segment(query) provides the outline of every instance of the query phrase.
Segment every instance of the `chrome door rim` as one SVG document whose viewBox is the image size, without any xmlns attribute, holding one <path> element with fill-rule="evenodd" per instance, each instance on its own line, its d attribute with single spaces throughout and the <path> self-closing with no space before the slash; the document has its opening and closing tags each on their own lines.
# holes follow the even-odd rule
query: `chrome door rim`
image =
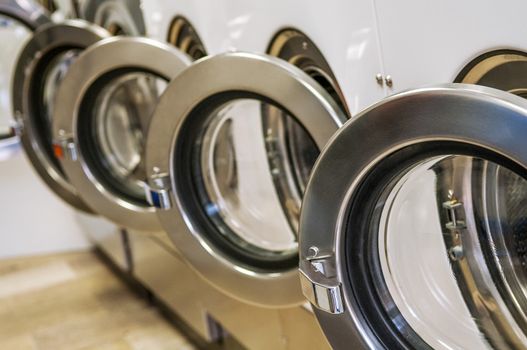
<svg viewBox="0 0 527 350">
<path fill-rule="evenodd" d="M 305 300 L 301 293 L 296 269 L 272 272 L 266 271 L 256 271 L 234 261 L 222 251 L 215 249 L 190 218 L 178 194 L 178 185 L 172 175 L 172 169 L 177 168 L 175 157 L 177 140 L 183 124 L 190 119 L 191 111 L 208 98 L 226 92 L 241 91 L 258 95 L 270 99 L 294 115 L 301 116 L 301 122 L 318 144 L 321 149 L 346 118 L 329 96 L 315 81 L 299 69 L 279 59 L 270 56 L 246 53 L 227 53 L 199 60 L 170 84 L 160 101 L 156 109 L 147 141 L 147 170 L 149 178 L 162 174 L 170 174 L 171 200 L 175 203 L 171 208 L 158 211 L 160 221 L 178 248 L 198 273 L 213 285 L 225 293 L 242 301 L 268 307 L 283 307 L 302 304 Z"/>
<path fill-rule="evenodd" d="M 77 133 L 79 113 L 79 109 L 87 91 L 98 78 L 116 70 L 125 69 L 150 72 L 170 80 L 176 76 L 188 66 L 190 61 L 187 56 L 169 45 L 145 38 L 116 37 L 103 40 L 96 44 L 79 56 L 68 72 L 67 76 L 63 81 L 56 97 L 63 102 L 57 109 L 56 117 L 53 124 L 53 135 L 55 140 L 59 140 L 66 135 L 71 136 L 78 157 L 76 161 L 66 157 L 61 159 L 61 163 L 67 176 L 86 202 L 98 213 L 124 227 L 145 231 L 157 231 L 161 229 L 154 207 L 141 206 L 118 197 L 104 186 L 86 163 L 82 150 L 79 146 Z"/>
<path fill-rule="evenodd" d="M 42 25 L 51 22 L 50 15 L 45 9 L 45 8 L 32 1 L 10 0 L 0 2 L 0 13 L 21 22 L 33 31 Z"/>
<path fill-rule="evenodd" d="M 12 94 L 14 113 L 15 118 L 21 127 L 21 140 L 26 153 L 34 167 L 40 176 L 50 188 L 69 204 L 80 210 L 87 212 L 93 212 L 79 196 L 76 190 L 54 165 L 48 153 L 43 150 L 44 146 L 37 134 L 38 130 L 34 119 L 32 103 L 29 90 L 34 76 L 40 73 L 35 70 L 48 52 L 58 49 L 75 47 L 81 49 L 85 49 L 97 41 L 109 36 L 108 32 L 97 26 L 81 20 L 70 20 L 60 24 L 47 24 L 39 28 L 24 48 L 19 58 L 14 74 Z"/>
<path fill-rule="evenodd" d="M 419 145 L 431 141 L 457 142 L 499 155 L 527 170 L 527 144 L 524 136 L 527 131 L 527 103 L 524 99 L 502 91 L 485 87 L 460 84 L 450 84 L 443 86 L 417 89 L 392 96 L 362 112 L 339 130 L 325 150 L 317 163 L 307 190 L 301 217 L 300 268 L 305 293 L 314 304 L 317 317 L 326 335 L 334 347 L 354 345 L 358 348 L 383 348 L 382 343 L 375 335 L 368 323 L 355 296 L 350 293 L 350 282 L 346 265 L 345 236 L 344 228 L 350 202 L 361 182 L 371 170 L 387 156 L 410 145 Z M 315 271 L 315 262 L 321 262 L 335 273 L 325 276 Z M 327 308 L 315 287 L 328 292 L 327 297 L 334 297 L 329 303 L 339 308 Z M 349 149 L 360 149 L 358 153 L 350 153 Z M 335 176 L 335 169 L 339 169 L 340 176 Z"/>
</svg>

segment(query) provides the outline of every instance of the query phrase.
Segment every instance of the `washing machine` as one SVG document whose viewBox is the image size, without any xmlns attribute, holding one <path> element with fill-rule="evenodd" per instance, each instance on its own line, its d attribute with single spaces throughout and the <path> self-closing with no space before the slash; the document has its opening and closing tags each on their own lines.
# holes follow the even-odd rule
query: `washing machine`
<svg viewBox="0 0 527 350">
<path fill-rule="evenodd" d="M 83 20 L 65 20 L 55 24 L 51 23 L 37 31 L 26 46 L 19 59 L 14 77 L 13 93 L 14 109 L 25 150 L 36 170 L 50 188 L 69 204 L 78 210 L 77 220 L 80 226 L 94 244 L 108 255 L 123 270 L 130 270 L 130 258 L 127 252 L 127 232 L 106 219 L 94 214 L 70 183 L 54 153 L 59 148 L 53 149 L 51 133 L 51 125 L 55 111 L 56 91 L 71 64 L 81 52 L 94 43 L 113 34 L 128 35 L 137 35 L 144 31 L 144 25 L 137 8 L 131 3 L 116 3 L 108 1 L 83 1 L 75 5 L 83 10 L 84 17 L 93 21 L 95 25 Z"/>
<path fill-rule="evenodd" d="M 205 193 L 188 195 L 199 201 L 209 200 L 211 208 L 185 208 L 184 213 L 210 210 L 209 215 L 165 222 L 165 229 L 172 234 L 176 247 L 203 277 L 232 299 L 206 301 L 207 310 L 228 330 L 249 348 L 293 348 L 302 344 L 326 346 L 323 336 L 309 310 L 301 306 L 303 300 L 295 267 L 295 237 L 289 242 L 290 246 L 282 252 L 274 252 L 278 263 L 271 258 L 261 267 L 258 262 L 266 254 L 246 255 L 240 252 L 254 248 L 261 251 L 275 244 L 284 247 L 289 243 L 280 240 L 280 231 L 288 235 L 296 231 L 301 197 L 310 169 L 322 143 L 316 143 L 302 125 L 293 118 L 286 118 L 280 109 L 251 98 L 242 99 L 243 93 L 257 91 L 253 85 L 229 78 L 237 73 L 237 65 L 244 61 L 243 57 L 223 58 L 219 58 L 214 68 L 228 72 L 220 75 L 216 72 L 214 79 L 225 79 L 225 86 L 215 83 L 218 95 L 231 89 L 244 92 L 218 102 L 206 93 L 189 101 L 188 110 L 204 105 L 212 106 L 203 113 L 210 113 L 210 120 L 221 119 L 205 137 L 209 143 L 206 147 L 219 149 L 203 156 L 213 158 L 216 151 L 226 173 L 215 174 L 211 166 L 206 170 L 195 170 L 194 177 L 203 177 Z M 266 53 L 279 57 L 288 62 L 285 66 L 297 66 L 314 79 L 333 100 L 337 100 L 343 113 L 327 120 L 333 121 L 336 127 L 350 115 L 344 91 L 340 89 L 330 64 L 322 52 L 327 52 L 340 76 L 355 110 L 383 97 L 385 93 L 384 87 L 377 82 L 376 75 L 381 69 L 372 2 L 365 2 L 328 10 L 327 6 L 294 3 L 283 4 L 224 1 L 214 14 L 223 19 L 213 33 L 221 45 L 214 47 L 218 52 L 239 50 Z M 245 203 L 227 202 L 220 193 L 237 186 L 237 156 L 246 161 L 243 177 L 254 181 L 246 183 Z M 239 229 L 248 241 L 233 249 L 215 236 L 227 236 L 221 222 L 225 219 L 232 228 L 252 216 L 254 221 Z M 342 30 L 342 23 L 335 20 L 335 15 L 357 12 L 357 21 L 345 20 L 349 24 L 349 31 Z M 163 167 L 165 186 L 173 187 L 177 171 Z M 191 240 L 200 242 L 191 248 L 188 242 L 181 242 L 186 223 L 194 234 Z M 174 189 L 168 198 L 173 198 L 173 205 L 180 209 L 191 204 L 180 203 L 178 190 Z M 323 32 L 308 18 L 315 13 L 327 25 Z M 283 82 L 264 80 L 254 85 L 270 84 L 270 89 L 276 89 Z M 255 163 L 248 163 L 254 146 L 260 153 Z M 214 213 L 215 201 L 228 203 L 219 213 Z M 230 178 L 231 183 L 215 184 L 215 176 Z M 156 143 L 153 149 L 176 147 L 168 143 Z M 235 205 L 246 206 L 246 213 L 235 213 Z M 244 73 L 256 80 L 261 78 L 245 68 Z M 261 202 L 273 203 L 267 209 L 258 208 Z M 258 57 L 247 55 L 246 60 L 260 62 Z M 189 168 L 192 160 L 182 160 L 183 167 Z M 240 135 L 235 145 L 230 140 L 235 133 Z M 334 37 L 333 41 L 323 40 L 329 32 Z M 156 160 L 170 156 L 158 152 Z M 268 218 L 278 217 L 275 227 Z M 216 145 L 209 139 L 225 139 Z M 197 74 L 195 81 L 203 81 L 204 76 Z M 303 30 L 311 32 L 316 39 L 311 39 Z M 258 235 L 264 238 L 251 248 L 251 244 L 258 241 Z M 283 72 L 284 77 L 299 71 Z M 316 47 L 315 40 L 320 41 L 323 48 Z M 258 224 L 264 219 L 272 225 Z M 274 326 L 265 329 L 261 328 L 262 324 Z M 148 139 L 160 140 L 157 134 Z M 164 124 L 159 130 L 171 129 Z M 255 115 L 244 121 L 244 115 Z M 191 188 L 195 185 L 187 184 L 182 188 Z M 203 85 L 208 85 L 212 78 L 208 78 Z M 261 69 L 256 62 L 254 70 Z M 229 105 L 230 100 L 240 102 Z M 258 114 L 263 114 L 263 124 Z M 203 69 L 199 62 L 196 69 Z M 226 110 L 219 111 L 221 104 Z M 206 226 L 196 229 L 204 222 Z M 195 253 L 201 248 L 203 254 Z M 254 315 L 248 320 L 246 314 Z"/>
<path fill-rule="evenodd" d="M 27 1 L 1 1 L 0 6 L 0 39 L 2 43 L 2 51 L 0 55 L 2 70 L 0 78 L 0 190 L 2 197 L 0 208 L 2 215 L 2 235 L 4 239 L 1 244 L 0 253 L 3 257 L 27 254 L 41 254 L 72 247 L 81 248 L 85 246 L 85 242 L 76 224 L 71 209 L 50 194 L 46 186 L 40 182 L 21 150 L 20 139 L 16 132 L 11 104 L 11 93 L 12 75 L 17 57 L 36 28 L 50 21 L 48 12 L 37 4 Z M 19 220 L 31 212 L 33 220 Z M 70 233 L 66 238 L 62 235 L 66 232 Z M 12 199 L 17 197 L 15 206 Z M 41 210 L 43 205 L 47 210 Z M 46 224 L 53 222 L 54 226 Z M 24 191 L 20 192 L 21 187 Z"/>
<path fill-rule="evenodd" d="M 51 125 L 55 117 L 56 99 L 56 91 L 69 67 L 81 52 L 97 41 L 110 36 L 109 32 L 100 27 L 81 20 L 66 20 L 60 23 L 48 23 L 39 27 L 21 51 L 13 75 L 12 95 L 13 113 L 16 121 L 16 125 L 25 153 L 33 167 L 45 184 L 59 197 L 78 212 L 77 221 L 89 238 L 96 243 L 103 242 L 108 254 L 124 269 L 127 265 L 121 242 L 122 238 L 115 225 L 94 215 L 92 210 L 79 195 L 76 189 L 71 184 L 56 156 L 56 151 L 53 147 Z"/>
<path fill-rule="evenodd" d="M 156 298 L 176 316 L 176 322 L 183 320 L 180 324 L 195 341 L 208 343 L 217 342 L 234 346 L 233 342 L 216 319 L 206 309 L 204 300 L 209 300 L 212 296 L 216 299 L 221 299 L 222 295 L 215 291 L 198 276 L 188 265 L 168 237 L 165 231 L 150 232 L 146 234 L 133 229 L 128 229 L 128 237 L 132 267 L 132 275 L 152 292 Z M 201 11 L 203 2 L 181 2 L 176 4 L 172 2 L 162 1 L 143 2 L 142 9 L 146 24 L 147 37 L 166 43 L 184 52 L 192 61 L 207 56 L 207 49 L 201 36 L 203 25 L 210 22 L 203 20 L 205 11 Z"/>
<path fill-rule="evenodd" d="M 493 88 L 464 84 L 454 84 L 406 91 L 392 96 L 369 108 L 339 130 L 318 160 L 305 195 L 301 218 L 300 267 L 304 292 L 314 306 L 317 317 L 334 349 L 410 349 L 420 348 L 447 349 L 524 349 L 527 344 L 525 321 L 525 258 L 524 239 L 527 155 L 524 134 L 527 129 L 527 104 L 523 98 Z"/>
<path fill-rule="evenodd" d="M 219 337 L 219 329 L 199 306 L 201 288 L 195 286 L 194 281 L 200 282 L 166 241 L 153 206 L 146 202 L 144 187 L 146 180 L 146 170 L 144 160 L 145 137 L 150 127 L 150 118 L 159 96 L 169 82 L 191 63 L 189 56 L 171 45 L 147 38 L 115 37 L 98 42 L 83 53 L 70 68 L 59 89 L 57 100 L 66 101 L 57 107 L 53 126 L 54 144 L 60 155 L 60 163 L 71 182 L 88 204 L 99 214 L 125 229 L 130 251 L 131 274 L 181 318 L 203 339 L 214 340 Z"/>
<path fill-rule="evenodd" d="M 206 310 L 245 345 L 251 348 L 295 348 L 299 346 L 328 347 L 310 311 L 301 306 L 305 301 L 301 291 L 298 275 L 298 236 L 296 232 L 298 204 L 295 200 L 301 192 L 318 151 L 348 117 L 328 91 L 310 75 L 291 63 L 269 55 L 239 52 L 217 55 L 197 61 L 170 83 L 155 110 L 147 140 L 147 168 L 150 190 L 150 202 L 156 206 L 162 225 L 172 238 L 176 248 L 202 277 L 230 298 L 204 300 Z M 269 134 L 269 129 L 277 130 L 277 135 Z"/>
</svg>

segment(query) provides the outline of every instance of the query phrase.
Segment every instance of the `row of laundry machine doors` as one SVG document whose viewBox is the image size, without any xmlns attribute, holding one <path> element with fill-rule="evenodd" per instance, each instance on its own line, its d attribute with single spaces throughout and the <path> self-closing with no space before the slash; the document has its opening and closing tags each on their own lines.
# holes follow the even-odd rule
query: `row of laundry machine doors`
<svg viewBox="0 0 527 350">
<path fill-rule="evenodd" d="M 159 232 L 162 228 L 156 215 L 155 204 L 168 210 L 168 198 L 158 186 L 157 172 L 148 175 L 144 161 L 145 136 L 152 126 L 149 119 L 159 95 L 170 81 L 190 64 L 191 60 L 204 55 L 198 38 L 176 19 L 171 27 L 174 46 L 139 37 L 141 32 L 124 22 L 95 25 L 84 21 L 66 20 L 56 23 L 51 22 L 42 15 L 44 24 L 31 27 L 36 30 L 20 53 L 13 77 L 13 108 L 15 119 L 14 136 L 20 138 L 26 152 L 40 176 L 61 198 L 81 212 L 103 216 L 132 234 L 127 238 L 132 247 L 139 247 L 132 258 L 155 264 L 162 260 L 171 261 L 171 265 L 164 278 L 172 282 L 169 287 L 150 271 L 143 278 L 152 284 L 164 284 L 164 293 L 181 294 L 177 311 L 204 337 L 215 338 L 212 323 L 218 322 L 249 347 L 294 347 L 297 340 L 282 328 L 295 329 L 294 333 L 325 346 L 325 341 L 309 311 L 299 306 L 305 301 L 300 292 L 296 266 L 289 266 L 289 280 L 295 282 L 295 299 L 284 304 L 288 310 L 284 312 L 249 305 L 214 291 L 191 273 L 165 256 L 175 254 L 180 262 L 181 250 L 174 251 Z M 20 2 L 13 2 L 6 5 L 4 13 L 23 23 L 38 16 L 26 9 L 21 15 L 12 9 L 20 9 Z M 129 263 L 119 253 L 119 236 L 110 243 L 106 236 L 103 242 L 113 259 L 123 268 Z M 85 110 L 89 113 L 70 124 L 73 111 Z M 134 264 L 135 275 L 152 268 L 142 264 Z M 147 176 L 152 178 L 148 199 L 145 194 Z M 88 138 L 80 140 L 75 128 L 81 128 Z M 150 249 L 166 257 L 153 259 Z M 180 231 L 187 226 L 181 222 L 175 231 Z M 263 57 L 254 56 L 254 60 L 266 63 Z M 245 320 L 247 314 L 252 314 L 255 320 Z M 81 119 L 87 122 L 84 126 L 76 125 Z M 54 123 L 63 119 L 55 132 Z M 89 232 L 96 237 L 100 232 Z M 288 333 L 288 339 L 284 340 L 284 333 Z M 93 167 L 89 174 L 86 167 Z M 170 294 L 167 299 L 175 299 Z M 259 276 L 256 283 L 261 284 Z"/>
<path fill-rule="evenodd" d="M 476 31 L 465 34 L 473 45 L 461 46 L 457 62 L 439 62 L 419 39 L 436 30 L 412 31 L 412 21 L 393 26 L 387 17 L 371 30 L 381 31 L 375 45 L 382 44 L 384 69 L 361 86 L 363 73 L 349 73 L 366 92 L 350 92 L 350 87 L 336 83 L 343 70 L 332 71 L 318 49 L 300 32 L 290 28 L 277 35 L 265 54 L 239 52 L 217 53 L 205 59 L 206 49 L 194 30 L 182 41 L 174 31 L 176 46 L 141 37 L 145 29 L 117 19 L 99 26 L 80 21 L 50 22 L 39 7 L 28 8 L 25 1 L 9 1 L 0 10 L 35 33 L 20 55 L 13 79 L 13 106 L 16 132 L 39 174 L 60 197 L 82 212 L 94 212 L 131 231 L 151 232 L 168 231 L 176 250 L 198 274 L 223 293 L 245 304 L 272 309 L 287 309 L 302 305 L 307 297 L 331 345 L 337 348 L 524 348 L 527 343 L 525 305 L 525 174 L 527 154 L 523 135 L 527 126 L 526 106 L 522 74 L 526 62 L 520 39 L 506 28 L 486 38 Z M 486 85 L 506 91 L 460 84 L 418 89 L 391 96 L 355 115 L 360 110 L 392 90 L 420 86 L 424 83 L 455 82 Z M 422 52 L 409 58 L 399 53 L 403 38 L 410 43 L 413 34 Z M 401 11 L 380 0 L 375 14 L 380 18 Z M 360 61 L 362 47 L 349 46 L 345 52 Z M 408 73 L 434 63 L 437 69 Z"/>
</svg>

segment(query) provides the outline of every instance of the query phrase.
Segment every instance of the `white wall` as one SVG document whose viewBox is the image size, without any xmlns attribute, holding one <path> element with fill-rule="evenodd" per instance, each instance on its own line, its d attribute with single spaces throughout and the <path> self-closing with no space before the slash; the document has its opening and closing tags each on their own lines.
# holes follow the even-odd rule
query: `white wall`
<svg viewBox="0 0 527 350">
<path fill-rule="evenodd" d="M 48 188 L 36 173 L 21 150 L 11 158 L 0 162 L 0 259 L 9 257 L 27 255 L 42 254 L 89 248 L 89 244 L 83 233 L 75 216 L 75 212 L 53 193 Z"/>
</svg>

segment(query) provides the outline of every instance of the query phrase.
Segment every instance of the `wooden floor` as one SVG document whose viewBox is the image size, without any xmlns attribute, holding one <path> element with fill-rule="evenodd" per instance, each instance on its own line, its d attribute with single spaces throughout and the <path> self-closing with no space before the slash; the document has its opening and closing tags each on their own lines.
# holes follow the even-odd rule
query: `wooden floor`
<svg viewBox="0 0 527 350">
<path fill-rule="evenodd" d="M 189 350 L 193 348 L 184 337 L 158 314 L 157 310 L 135 295 L 91 253 L 76 253 L 56 256 L 0 261 L 0 349 L 76 350 L 98 349 L 102 350 L 149 349 L 159 350 L 166 349 L 174 349 Z"/>
</svg>

